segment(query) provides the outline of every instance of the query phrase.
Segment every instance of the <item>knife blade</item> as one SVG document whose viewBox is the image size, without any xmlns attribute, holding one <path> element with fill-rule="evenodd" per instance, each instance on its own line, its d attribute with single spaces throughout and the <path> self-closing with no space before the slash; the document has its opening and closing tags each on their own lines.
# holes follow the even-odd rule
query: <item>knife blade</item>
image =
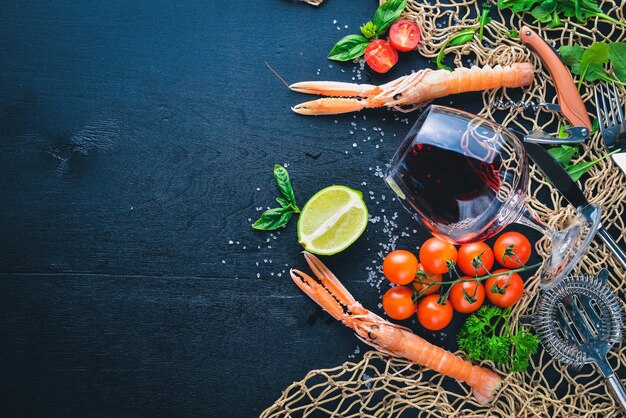
<svg viewBox="0 0 626 418">
<path fill-rule="evenodd" d="M 575 85 L 571 75 L 554 50 L 550 45 L 535 32 L 527 26 L 523 26 L 520 31 L 521 39 L 523 43 L 536 52 L 539 57 L 547 68 L 555 85 L 558 100 L 563 114 L 574 127 L 582 126 L 591 131 L 592 127 L 591 121 L 581 97 Z"/>
<path fill-rule="evenodd" d="M 561 165 L 540 145 L 524 141 L 523 144 L 526 152 L 543 173 L 552 183 L 565 198 L 566 200 L 577 208 L 583 207 L 589 204 L 588 200 L 577 185 Z M 597 234 L 617 257 L 626 269 L 626 255 L 604 227 L 601 224 L 598 229 Z"/>
</svg>

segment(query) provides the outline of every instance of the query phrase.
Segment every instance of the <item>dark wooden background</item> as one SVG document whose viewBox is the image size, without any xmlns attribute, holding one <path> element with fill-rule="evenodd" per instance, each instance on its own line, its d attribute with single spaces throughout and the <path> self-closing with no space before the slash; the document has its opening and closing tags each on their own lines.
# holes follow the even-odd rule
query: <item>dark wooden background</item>
<svg viewBox="0 0 626 418">
<path fill-rule="evenodd" d="M 267 61 L 290 82 L 312 79 L 353 80 L 355 65 L 330 63 L 325 57 L 333 43 L 372 17 L 377 1 L 331 0 L 319 8 L 288 0 L 254 1 L 13 1 L 0 6 L 0 415 L 9 417 L 188 416 L 254 417 L 281 395 L 281 390 L 313 368 L 334 367 L 366 350 L 349 331 L 320 311 L 289 281 L 287 266 L 304 267 L 293 223 L 276 235 L 251 230 L 250 225 L 277 194 L 271 176 L 273 163 L 287 163 L 300 203 L 325 186 L 339 183 L 364 191 L 372 217 L 398 215 L 393 226 L 372 222 L 361 239 L 345 252 L 326 260 L 357 298 L 379 313 L 380 291 L 367 282 L 369 270 L 380 264 L 380 253 L 393 241 L 401 248 L 415 249 L 426 236 L 399 206 L 376 172 L 387 162 L 418 114 L 400 115 L 384 110 L 371 110 L 358 115 L 313 118 L 295 115 L 288 107 L 309 97 L 288 91 L 263 63 Z M 363 81 L 381 83 L 429 64 L 415 53 L 401 55 L 401 63 L 384 77 L 363 70 Z M 477 94 L 438 101 L 468 110 L 477 110 Z M 407 325 L 434 341 L 443 341 L 410 321 Z M 443 345 L 455 349 L 451 336 L 458 322 L 449 329 Z"/>
</svg>

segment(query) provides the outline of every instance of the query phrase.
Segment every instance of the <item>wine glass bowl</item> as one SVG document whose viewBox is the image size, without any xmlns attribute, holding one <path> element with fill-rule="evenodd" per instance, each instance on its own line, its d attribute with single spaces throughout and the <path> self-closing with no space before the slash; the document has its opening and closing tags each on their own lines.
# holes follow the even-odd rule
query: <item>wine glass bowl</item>
<svg viewBox="0 0 626 418">
<path fill-rule="evenodd" d="M 398 196 L 405 209 L 435 236 L 455 244 L 461 244 L 489 239 L 510 224 L 516 222 L 535 228 L 552 240 L 552 255 L 545 260 L 541 273 L 542 286 L 550 287 L 571 270 L 583 250 L 587 247 L 599 224 L 600 208 L 592 205 L 581 210 L 578 216 L 563 231 L 555 232 L 534 217 L 526 208 L 525 199 L 529 181 L 528 160 L 522 143 L 516 136 L 501 125 L 470 113 L 442 106 L 431 105 L 422 114 L 406 136 L 391 162 L 385 181 Z"/>
</svg>

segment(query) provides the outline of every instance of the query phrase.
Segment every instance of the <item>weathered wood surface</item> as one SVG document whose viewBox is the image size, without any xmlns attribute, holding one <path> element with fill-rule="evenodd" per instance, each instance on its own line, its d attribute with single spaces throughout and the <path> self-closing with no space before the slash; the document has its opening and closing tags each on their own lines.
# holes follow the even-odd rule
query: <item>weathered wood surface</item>
<svg viewBox="0 0 626 418">
<path fill-rule="evenodd" d="M 284 387 L 311 369 L 337 366 L 364 346 L 302 295 L 285 274 L 286 265 L 305 267 L 295 238 L 295 221 L 274 239 L 249 227 L 259 208 L 272 204 L 276 193 L 271 174 L 273 163 L 288 163 L 300 203 L 327 184 L 344 184 L 364 191 L 372 216 L 398 216 L 393 232 L 386 232 L 383 222 L 371 224 L 356 245 L 327 261 L 362 303 L 378 311 L 379 291 L 366 282 L 368 269 L 380 261 L 377 253 L 397 234 L 400 247 L 415 248 L 425 236 L 401 209 L 375 170 L 384 167 L 418 113 L 408 115 L 406 122 L 394 121 L 394 113 L 382 110 L 351 116 L 308 118 L 293 114 L 288 107 L 309 98 L 287 90 L 265 65 L 266 60 L 288 81 L 326 78 L 351 82 L 353 64 L 331 64 L 324 58 L 334 42 L 372 17 L 376 1 L 329 1 L 318 9 L 293 1 L 212 1 L 138 2 L 12 1 L 0 7 L 0 264 L 0 411 L 2 416 L 254 416 L 270 405 Z M 427 65 L 417 54 L 403 54 L 400 65 L 384 76 L 362 72 L 365 82 L 383 82 Z M 477 95 L 440 101 L 474 111 Z"/>
</svg>

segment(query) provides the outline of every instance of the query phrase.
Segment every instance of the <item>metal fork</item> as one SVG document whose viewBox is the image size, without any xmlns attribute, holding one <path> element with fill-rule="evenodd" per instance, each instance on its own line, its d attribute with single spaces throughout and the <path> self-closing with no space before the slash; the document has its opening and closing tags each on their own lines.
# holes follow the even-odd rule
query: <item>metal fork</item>
<svg viewBox="0 0 626 418">
<path fill-rule="evenodd" d="M 623 110 L 624 104 L 620 102 L 619 94 L 615 83 L 612 83 L 612 89 L 607 85 L 606 92 L 602 82 L 598 88 L 594 86 L 594 94 L 596 109 L 596 113 L 601 131 L 603 141 L 608 152 L 618 151 L 612 157 L 616 163 L 626 175 L 626 124 Z"/>
</svg>

